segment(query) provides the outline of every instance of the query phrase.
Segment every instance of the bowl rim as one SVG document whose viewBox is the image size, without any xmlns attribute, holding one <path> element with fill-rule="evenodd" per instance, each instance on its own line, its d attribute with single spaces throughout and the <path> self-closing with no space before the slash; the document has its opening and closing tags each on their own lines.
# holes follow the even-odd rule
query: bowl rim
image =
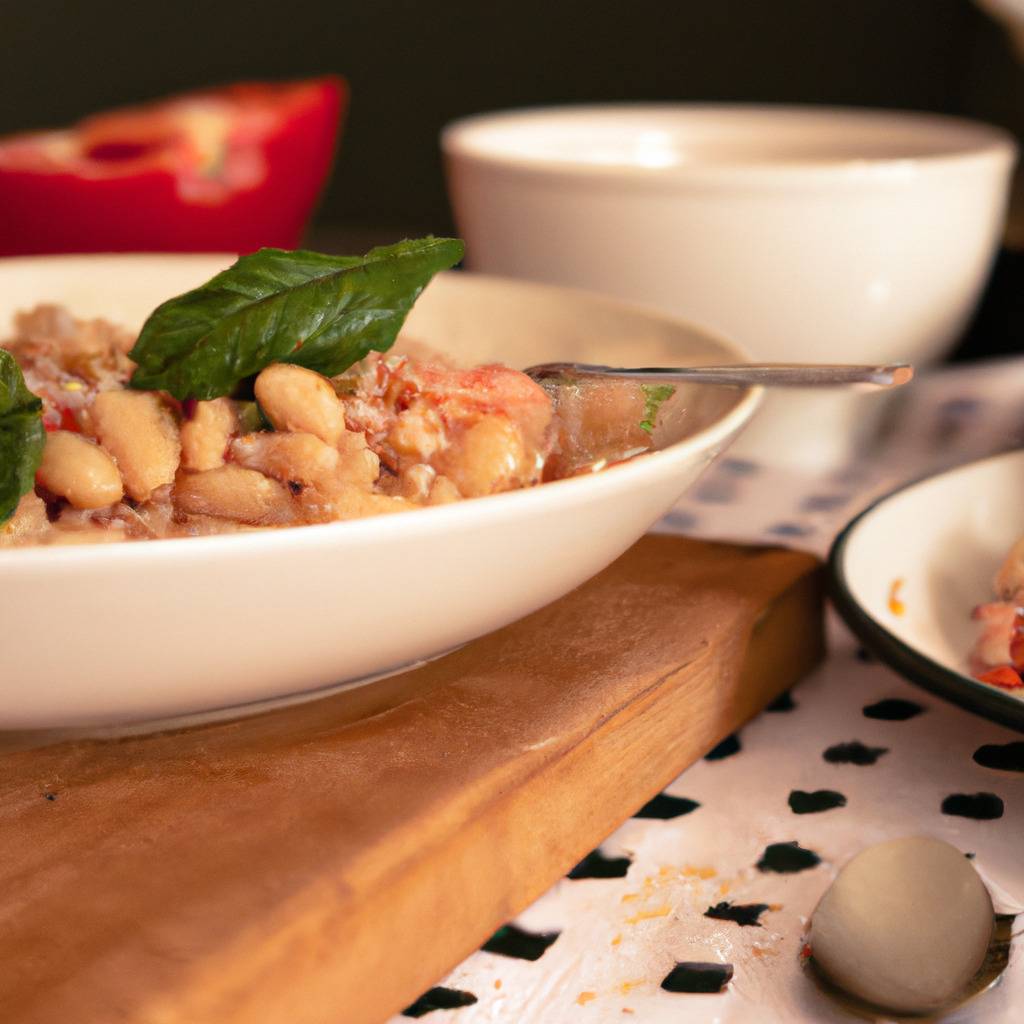
<svg viewBox="0 0 1024 1024">
<path fill-rule="evenodd" d="M 763 397 L 763 387 L 742 388 L 734 405 L 695 433 L 656 451 L 646 453 L 600 472 L 552 481 L 537 486 L 440 505 L 411 510 L 411 514 L 379 515 L 364 518 L 235 533 L 105 544 L 53 546 L 46 545 L 0 548 L 0 571 L 30 570 L 41 572 L 91 571 L 97 564 L 108 566 L 217 557 L 245 558 L 260 553 L 267 546 L 296 552 L 331 544 L 376 543 L 378 534 L 390 540 L 417 536 L 423 539 L 478 525 L 481 517 L 498 522 L 540 512 L 554 501 L 564 508 L 588 503 L 628 489 L 640 488 L 674 473 L 684 463 L 719 444 L 724 444 L 752 418 Z M 741 345 L 708 328 L 657 309 L 613 298 L 600 292 L 475 272 L 448 272 L 444 275 L 454 280 L 464 277 L 492 285 L 509 284 L 558 294 L 656 320 L 710 340 L 741 361 L 750 357 Z M 18 256 L 0 260 L 0 266 L 27 261 L 89 262 L 93 257 L 131 260 L 140 257 L 182 260 L 193 258 L 238 258 L 232 254 L 98 253 Z"/>
<path fill-rule="evenodd" d="M 562 105 L 516 108 L 467 116 L 450 122 L 441 129 L 440 142 L 446 162 L 465 161 L 482 165 L 493 171 L 558 180 L 643 184 L 806 185 L 813 179 L 833 184 L 894 183 L 913 181 L 922 171 L 948 172 L 974 165 L 1005 164 L 1009 168 L 1016 160 L 1020 148 L 1011 133 L 998 126 L 976 120 L 925 111 L 844 106 L 782 104 L 694 103 L 668 101 Z M 943 150 L 900 155 L 828 158 L 814 157 L 700 161 L 653 166 L 636 163 L 604 163 L 544 155 L 532 155 L 490 147 L 479 141 L 480 134 L 505 127 L 519 130 L 523 126 L 592 121 L 621 122 L 633 117 L 663 117 L 676 115 L 681 119 L 719 115 L 764 120 L 798 118 L 894 125 L 909 124 L 960 140 Z"/>
<path fill-rule="evenodd" d="M 846 572 L 846 563 L 849 545 L 859 526 L 892 499 L 920 486 L 969 468 L 1013 456 L 1020 457 L 1024 450 L 1014 450 L 995 454 L 915 478 L 891 490 L 874 500 L 846 525 L 833 541 L 827 559 L 827 590 L 834 607 L 848 627 L 870 652 L 913 683 L 967 710 L 1024 733 L 1024 701 L 978 681 L 937 661 L 898 637 L 869 612 L 854 594 Z"/>
</svg>

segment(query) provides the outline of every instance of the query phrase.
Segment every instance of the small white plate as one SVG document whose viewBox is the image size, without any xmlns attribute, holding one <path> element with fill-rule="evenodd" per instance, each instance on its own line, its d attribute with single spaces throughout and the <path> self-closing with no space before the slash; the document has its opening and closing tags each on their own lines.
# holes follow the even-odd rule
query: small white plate
<svg viewBox="0 0 1024 1024">
<path fill-rule="evenodd" d="M 494 630 L 558 598 L 609 564 L 661 516 L 754 413 L 759 392 L 702 387 L 681 393 L 688 414 L 667 431 L 666 448 L 604 472 L 521 491 L 391 516 L 246 534 L 93 546 L 0 550 L 0 728 L 115 725 L 204 712 L 292 696 L 345 682 L 363 680 L 433 656 Z M 501 361 L 517 367 L 553 360 L 645 365 L 729 362 L 745 358 L 741 350 L 693 326 L 582 293 L 462 273 L 441 274 L 423 294 L 407 322 L 407 334 L 470 363 Z M 0 332 L 14 311 L 42 301 L 63 302 L 80 315 L 102 315 L 135 328 L 159 301 L 202 282 L 231 261 L 231 257 L 101 256 L 0 260 Z"/>
<path fill-rule="evenodd" d="M 867 648 L 911 680 L 968 709 L 1018 729 L 1024 729 L 1024 691 L 1009 691 L 985 684 L 968 675 L 968 659 L 979 629 L 971 617 L 974 606 L 993 600 L 992 579 L 1013 544 L 1024 534 L 1024 451 L 1015 451 L 977 461 L 909 485 L 884 497 L 854 519 L 835 542 L 830 557 L 832 595 L 838 611 Z"/>
</svg>

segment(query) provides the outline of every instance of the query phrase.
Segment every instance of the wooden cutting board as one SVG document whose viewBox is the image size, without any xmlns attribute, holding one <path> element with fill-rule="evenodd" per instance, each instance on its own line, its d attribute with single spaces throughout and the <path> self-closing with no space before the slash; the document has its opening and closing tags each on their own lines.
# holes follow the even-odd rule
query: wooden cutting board
<svg viewBox="0 0 1024 1024">
<path fill-rule="evenodd" d="M 676 775 L 805 673 L 822 654 L 820 578 L 811 556 L 649 535 L 593 581 L 548 608 L 424 667 L 365 688 L 243 720 L 129 739 L 82 741 L 0 754 L 0 1006 L 5 1024 L 374 1024 L 408 1004 L 554 882 Z"/>
</svg>

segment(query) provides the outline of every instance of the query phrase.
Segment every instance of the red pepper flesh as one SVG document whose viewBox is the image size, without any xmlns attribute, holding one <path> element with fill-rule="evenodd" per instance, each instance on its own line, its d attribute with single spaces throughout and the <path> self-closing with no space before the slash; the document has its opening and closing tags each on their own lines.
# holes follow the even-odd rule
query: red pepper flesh
<svg viewBox="0 0 1024 1024">
<path fill-rule="evenodd" d="M 1024 681 L 1015 669 L 1008 665 L 1002 665 L 981 673 L 976 677 L 981 681 L 1005 689 L 1016 689 L 1024 686 Z"/>
<path fill-rule="evenodd" d="M 329 76 L 289 83 L 241 83 L 96 115 L 64 130 L 29 133 L 0 140 L 0 255 L 47 253 L 134 251 L 195 251 L 250 252 L 263 246 L 297 248 L 332 163 L 341 118 L 347 105 L 348 90 L 343 78 Z"/>
</svg>

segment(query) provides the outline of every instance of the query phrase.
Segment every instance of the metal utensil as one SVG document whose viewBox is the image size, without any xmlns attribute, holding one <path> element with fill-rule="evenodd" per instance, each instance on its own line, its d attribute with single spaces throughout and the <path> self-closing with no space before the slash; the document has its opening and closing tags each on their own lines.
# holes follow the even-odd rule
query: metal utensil
<svg viewBox="0 0 1024 1024">
<path fill-rule="evenodd" d="M 658 380 L 732 386 L 808 387 L 859 387 L 865 389 L 886 389 L 900 386 L 912 379 L 914 369 L 907 363 L 876 366 L 835 364 L 770 363 L 715 366 L 618 368 L 591 364 L 564 362 L 540 364 L 523 371 L 537 382 L 602 377 L 633 379 L 640 381 Z"/>
</svg>

